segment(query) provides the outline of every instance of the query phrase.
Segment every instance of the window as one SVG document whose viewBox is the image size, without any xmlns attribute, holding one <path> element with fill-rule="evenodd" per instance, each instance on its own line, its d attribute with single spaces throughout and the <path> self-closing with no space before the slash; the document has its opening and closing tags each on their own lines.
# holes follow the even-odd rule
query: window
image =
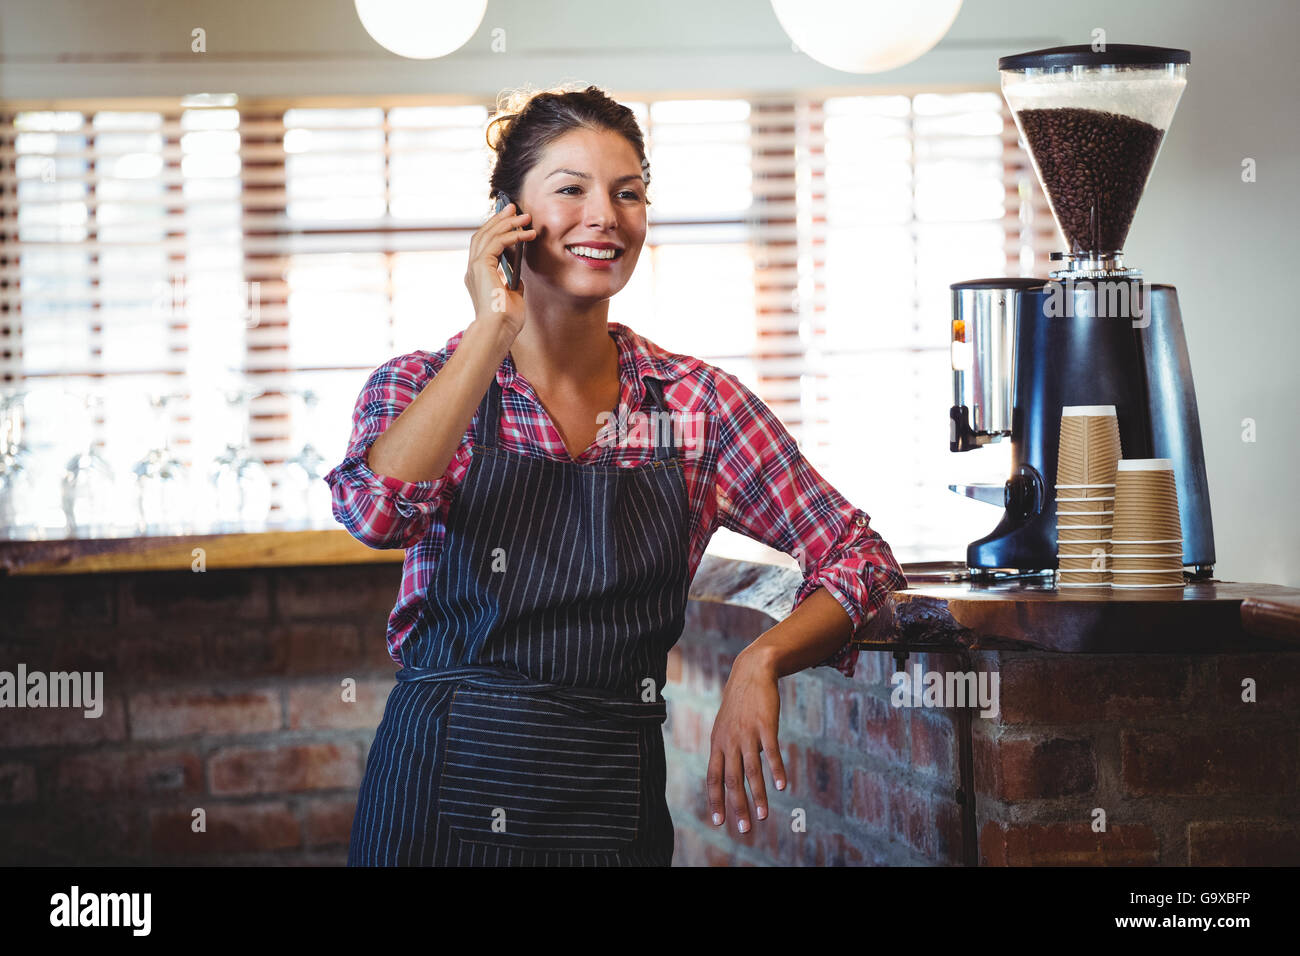
<svg viewBox="0 0 1300 956">
<path fill-rule="evenodd" d="M 472 319 L 463 285 L 467 240 L 488 213 L 487 105 L 282 106 L 210 96 L 150 110 L 11 111 L 0 116 L 15 172 L 0 174 L 11 218 L 4 228 L 0 377 L 28 390 L 26 432 L 48 489 L 56 488 L 68 457 L 93 441 L 120 477 L 165 438 L 204 480 L 214 460 L 245 431 L 254 457 L 276 477 L 271 520 L 333 526 L 285 475 L 285 463 L 310 443 L 330 468 L 343 454 L 357 392 L 373 367 L 404 351 L 438 348 Z M 630 104 L 646 133 L 652 175 L 649 237 L 633 279 L 611 303 L 610 315 L 671 349 L 697 355 L 740 375 L 786 423 L 818 470 L 872 516 L 874 526 L 909 558 L 954 558 L 995 524 L 997 510 L 951 493 L 947 483 L 1002 480 L 1009 470 L 1009 446 L 998 443 L 962 456 L 948 452 L 948 284 L 985 275 L 1042 273 L 1056 233 L 999 93 L 971 93 L 741 99 L 679 99 Z M 52 528 L 63 522 L 52 491 L 19 520 Z M 113 505 L 123 524 L 132 519 L 132 482 L 122 479 Z M 178 395 L 155 430 L 148 397 L 163 391 Z M 88 385 L 104 394 L 92 424 L 76 396 Z M 241 386 L 259 394 L 242 410 L 226 398 Z"/>
</svg>

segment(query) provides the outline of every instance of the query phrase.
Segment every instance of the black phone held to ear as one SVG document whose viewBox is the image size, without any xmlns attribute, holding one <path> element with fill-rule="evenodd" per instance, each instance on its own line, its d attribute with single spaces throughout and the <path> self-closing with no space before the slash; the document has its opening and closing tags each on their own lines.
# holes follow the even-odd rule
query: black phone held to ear
<svg viewBox="0 0 1300 956">
<path fill-rule="evenodd" d="M 506 285 L 512 291 L 518 289 L 525 242 L 518 242 L 505 248 L 499 258 L 500 264 L 505 276 Z M 496 212 L 498 213 L 514 200 L 503 192 L 499 192 L 496 201 Z M 523 213 L 516 202 L 515 207 L 515 215 Z"/>
</svg>

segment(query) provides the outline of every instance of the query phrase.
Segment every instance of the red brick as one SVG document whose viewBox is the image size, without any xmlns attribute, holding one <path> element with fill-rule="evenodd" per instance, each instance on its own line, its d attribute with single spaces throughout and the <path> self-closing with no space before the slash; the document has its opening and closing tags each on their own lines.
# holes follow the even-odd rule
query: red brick
<svg viewBox="0 0 1300 956">
<path fill-rule="evenodd" d="M 1292 652 L 1217 655 L 1214 659 L 1217 667 L 1214 698 L 1221 711 L 1247 717 L 1256 712 L 1285 713 L 1294 718 L 1300 711 L 1300 654 Z M 1246 678 L 1253 678 L 1255 703 L 1247 703 L 1242 700 L 1243 689 L 1242 682 Z"/>
<path fill-rule="evenodd" d="M 947 800 L 935 796 L 931 801 L 934 823 L 934 858 L 937 863 L 957 865 L 964 863 L 964 838 L 962 824 L 962 807 L 954 800 Z"/>
<path fill-rule="evenodd" d="M 361 629 L 361 649 L 362 657 L 359 667 L 372 672 L 376 672 L 392 677 L 401 666 L 394 660 L 389 652 L 384 628 L 379 628 L 373 631 Z"/>
<path fill-rule="evenodd" d="M 889 810 L 889 828 L 896 839 L 928 857 L 933 852 L 932 821 L 929 795 L 899 782 L 891 782 L 887 787 Z"/>
<path fill-rule="evenodd" d="M 938 710 L 911 708 L 910 714 L 911 766 L 928 776 L 938 777 L 943 783 L 956 785 L 957 781 L 953 722 L 955 715 L 951 709 Z"/>
<path fill-rule="evenodd" d="M 670 718 L 670 738 L 673 746 L 687 753 L 709 754 L 708 735 L 705 733 L 699 711 L 689 703 L 674 701 L 669 708 Z"/>
<path fill-rule="evenodd" d="M 357 802 L 356 798 L 351 796 L 332 798 L 313 798 L 305 804 L 305 845 L 310 847 L 336 845 L 348 846 L 351 829 Z"/>
<path fill-rule="evenodd" d="M 824 714 L 826 685 L 819 679 L 806 674 L 801 674 L 790 679 L 792 686 L 794 702 L 790 711 L 796 725 L 803 731 L 812 736 L 820 736 L 825 732 Z"/>
<path fill-rule="evenodd" d="M 196 627 L 183 625 L 165 631 L 145 629 L 124 634 L 114 642 L 116 646 L 116 664 L 119 678 L 126 686 L 131 687 L 177 679 L 188 679 L 199 673 L 207 673 L 207 667 L 203 654 L 202 636 Z M 97 639 L 103 643 L 103 635 L 99 634 Z"/>
<path fill-rule="evenodd" d="M 680 645 L 675 645 L 669 652 L 667 656 L 667 661 L 666 678 L 669 685 L 680 684 L 682 679 L 682 658 Z"/>
<path fill-rule="evenodd" d="M 184 568 L 173 572 L 151 572 L 121 576 L 120 617 L 123 623 L 154 623 L 166 630 L 183 626 L 180 622 L 213 619 L 267 620 L 271 614 L 267 574 L 261 569 L 192 571 L 187 560 Z"/>
<path fill-rule="evenodd" d="M 839 759 L 811 749 L 806 752 L 807 764 L 807 793 L 819 805 L 836 813 L 842 811 L 841 774 L 841 765 Z"/>
<path fill-rule="evenodd" d="M 861 688 L 853 684 L 841 685 L 832 685 L 824 688 L 824 695 L 828 714 L 825 727 L 825 736 L 829 739 L 851 746 L 860 746 L 865 724 L 871 715 L 880 709 L 871 704 L 875 699 L 864 694 Z"/>
<path fill-rule="evenodd" d="M 704 853 L 704 865 L 712 867 L 728 867 L 733 865 L 733 854 L 710 843 L 705 843 L 703 847 Z"/>
<path fill-rule="evenodd" d="M 61 795 L 80 794 L 110 797 L 142 797 L 162 793 L 193 793 L 202 790 L 202 766 L 198 755 L 194 751 L 171 749 L 158 751 L 122 750 L 113 752 L 97 751 L 67 757 L 59 761 L 56 779 L 56 790 Z"/>
<path fill-rule="evenodd" d="M 1182 715 L 1191 708 L 1190 700 L 1203 664 L 1199 658 L 1167 655 L 1068 655 L 1046 656 L 1003 653 L 1001 667 L 1000 696 L 1001 722 L 1006 725 L 1037 723 L 1064 723 Z"/>
<path fill-rule="evenodd" d="M 1296 742 L 1292 731 L 1279 725 L 1275 728 L 1254 727 L 1222 727 L 1206 731 L 1122 731 L 1121 736 L 1121 766 L 1125 792 L 1136 795 L 1159 794 L 1278 794 L 1294 792 L 1296 783 Z"/>
<path fill-rule="evenodd" d="M 691 867 L 704 865 L 704 853 L 705 841 L 692 827 L 678 825 L 674 828 L 675 843 L 672 866 L 677 867 Z"/>
<path fill-rule="evenodd" d="M 690 646 L 688 657 L 692 679 L 692 687 L 695 693 L 706 696 L 720 694 L 721 688 L 716 669 L 716 657 L 709 647 Z"/>
<path fill-rule="evenodd" d="M 901 763 L 907 760 L 906 726 L 908 719 L 904 708 L 894 707 L 889 701 L 873 696 L 862 696 L 861 701 L 865 735 L 861 742 L 865 753 L 881 757 L 888 761 Z"/>
<path fill-rule="evenodd" d="M 881 776 L 855 767 L 851 775 L 851 798 L 845 809 L 846 814 L 849 818 L 862 821 L 879 829 L 887 829 L 888 823 L 886 796 Z"/>
<path fill-rule="evenodd" d="M 1293 820 L 1284 822 L 1262 821 L 1199 821 L 1188 824 L 1188 866 L 1300 866 L 1300 821 Z"/>
<path fill-rule="evenodd" d="M 358 786 L 361 780 L 359 747 L 354 744 L 326 744 L 322 743 L 264 748 L 229 747 L 219 750 L 210 757 L 208 763 L 209 786 L 213 794 L 224 795 L 288 792 Z"/>
<path fill-rule="evenodd" d="M 1008 801 L 1032 800 L 1091 793 L 1097 786 L 1096 758 L 1090 740 L 1052 737 L 1014 738 L 1003 737 L 995 741 L 978 734 L 974 738 L 975 782 L 977 794 Z"/>
<path fill-rule="evenodd" d="M 1006 866 L 1155 865 L 1160 857 L 1157 837 L 1149 826 L 1135 824 L 1113 825 L 1105 832 L 1095 833 L 1089 823 L 1023 824 L 1004 824 L 988 821 L 980 831 L 980 865 Z"/>
<path fill-rule="evenodd" d="M 129 703 L 132 736 L 136 739 L 168 739 L 202 733 L 213 734 L 245 734 L 278 730 L 281 726 L 280 693 L 274 689 L 215 691 L 197 689 L 145 692 L 131 695 Z"/>
<path fill-rule="evenodd" d="M 0 763 L 0 805 L 12 805 L 28 803 L 36 799 L 37 794 L 35 769 L 31 764 L 13 761 Z"/>
<path fill-rule="evenodd" d="M 0 721 L 0 748 L 37 747 L 67 745 L 79 745 L 123 741 L 126 735 L 125 709 L 120 698 L 108 695 L 105 690 L 101 714 L 97 717 L 86 717 L 86 707 L 48 707 L 7 709 Z"/>
<path fill-rule="evenodd" d="M 116 864 L 136 864 L 146 862 L 148 845 L 144 814 L 134 806 L 55 804 L 38 802 L 14 809 L 17 813 L 7 813 L 0 829 L 0 864 L 29 866 L 93 866 Z"/>
<path fill-rule="evenodd" d="M 376 679 L 356 678 L 355 701 L 344 701 L 342 681 L 330 680 L 290 686 L 288 690 L 288 725 L 291 730 L 342 729 L 376 729 L 382 719 L 388 697 L 394 682 L 389 678 Z"/>
<path fill-rule="evenodd" d="M 65 628 L 92 625 L 100 628 L 113 626 L 116 621 L 116 595 L 110 581 L 98 574 L 39 576 L 0 576 L 0 606 L 6 610 L 0 617 L 0 636 L 17 637 L 27 632 L 59 631 Z"/>
<path fill-rule="evenodd" d="M 279 620 L 329 619 L 347 616 L 358 621 L 381 615 L 385 622 L 395 603 L 401 583 L 402 565 L 396 562 L 332 567 L 318 566 L 307 568 L 278 568 L 271 575 L 262 574 L 272 581 L 275 595 L 274 601 Z"/>
<path fill-rule="evenodd" d="M 150 829 L 153 852 L 157 855 L 195 857 L 234 852 L 269 851 L 298 847 L 302 844 L 300 824 L 288 805 L 282 802 L 225 804 L 209 800 L 201 806 L 206 810 L 206 832 L 192 832 L 194 818 L 191 808 L 157 808 L 150 811 Z"/>
</svg>

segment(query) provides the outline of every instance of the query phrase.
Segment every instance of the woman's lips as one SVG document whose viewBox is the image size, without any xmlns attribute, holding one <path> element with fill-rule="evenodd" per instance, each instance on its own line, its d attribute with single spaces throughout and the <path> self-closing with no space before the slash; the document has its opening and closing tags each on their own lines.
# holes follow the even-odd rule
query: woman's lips
<svg viewBox="0 0 1300 956">
<path fill-rule="evenodd" d="M 620 251 L 614 258 L 606 259 L 594 259 L 581 255 L 566 247 L 565 249 L 566 255 L 576 259 L 591 268 L 601 270 L 609 270 L 621 257 L 622 253 Z"/>
</svg>

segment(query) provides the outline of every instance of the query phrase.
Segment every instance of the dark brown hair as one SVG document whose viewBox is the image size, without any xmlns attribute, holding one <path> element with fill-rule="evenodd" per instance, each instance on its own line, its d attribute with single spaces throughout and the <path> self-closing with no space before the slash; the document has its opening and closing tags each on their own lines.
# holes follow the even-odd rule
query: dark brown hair
<svg viewBox="0 0 1300 956">
<path fill-rule="evenodd" d="M 504 92 L 498 99 L 497 111 L 486 130 L 487 144 L 497 155 L 490 178 L 490 200 L 494 200 L 501 191 L 517 202 L 527 173 L 540 161 L 541 154 L 549 144 L 569 131 L 579 128 L 611 131 L 624 136 L 633 147 L 641 163 L 643 182 L 648 190 L 650 179 L 642 132 L 632 111 L 593 85 L 582 89 L 567 89 L 560 87 L 539 91 L 523 89 Z"/>
</svg>

